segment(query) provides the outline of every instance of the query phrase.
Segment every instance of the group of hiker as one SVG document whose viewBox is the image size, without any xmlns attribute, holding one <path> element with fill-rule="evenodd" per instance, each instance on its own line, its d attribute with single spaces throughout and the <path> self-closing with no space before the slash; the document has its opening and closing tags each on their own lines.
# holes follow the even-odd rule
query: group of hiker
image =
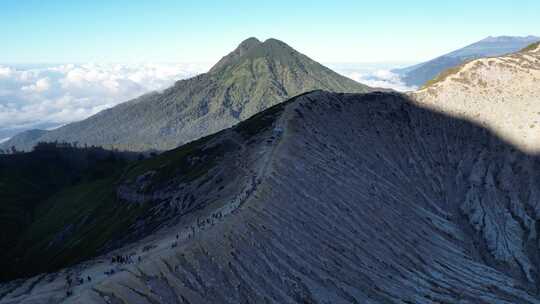
<svg viewBox="0 0 540 304">
<path fill-rule="evenodd" d="M 111 264 L 133 264 L 134 262 L 133 258 L 135 254 L 128 255 L 116 255 L 111 257 Z M 66 296 L 68 297 L 73 295 L 73 290 L 71 289 L 73 286 L 73 280 L 71 277 L 71 273 L 66 277 L 68 288 L 66 292 Z M 174 248 L 178 246 L 178 242 L 180 238 L 179 234 L 176 235 L 176 240 L 171 244 L 171 248 Z M 84 279 L 81 277 L 76 277 L 75 281 L 77 285 L 81 285 L 84 283 Z M 108 276 L 113 274 L 117 271 L 113 268 L 105 271 L 104 274 Z M 147 251 L 152 248 L 157 246 L 153 245 L 154 246 L 146 246 L 143 248 L 143 252 Z M 137 258 L 137 262 L 141 263 L 141 257 L 140 254 Z M 87 281 L 90 282 L 92 280 L 90 276 L 87 276 Z"/>
<path fill-rule="evenodd" d="M 111 257 L 111 264 L 133 264 L 134 262 L 133 258 L 134 254 L 130 254 L 132 255 L 116 255 Z M 105 275 L 112 275 L 115 273 L 115 269 L 111 267 L 111 269 L 104 272 Z M 138 256 L 138 262 L 141 262 L 141 258 L 142 257 Z"/>
<path fill-rule="evenodd" d="M 104 272 L 104 274 L 108 276 L 109 275 L 111 275 L 115 273 L 115 270 L 111 268 L 111 269 Z"/>
<path fill-rule="evenodd" d="M 66 276 L 66 281 L 68 288 L 66 292 L 66 296 L 68 297 L 72 295 L 73 295 L 73 291 L 71 289 L 73 286 L 80 285 L 84 284 L 85 279 L 83 277 L 79 277 L 75 278 L 75 280 L 72 279 L 71 274 L 68 274 L 67 278 Z M 86 279 L 88 283 L 92 281 L 92 278 L 88 275 Z"/>
<path fill-rule="evenodd" d="M 133 259 L 133 255 L 125 255 L 127 256 L 120 255 L 116 255 L 111 258 L 111 262 L 112 264 L 116 263 L 121 264 L 131 264 L 134 262 Z"/>
</svg>

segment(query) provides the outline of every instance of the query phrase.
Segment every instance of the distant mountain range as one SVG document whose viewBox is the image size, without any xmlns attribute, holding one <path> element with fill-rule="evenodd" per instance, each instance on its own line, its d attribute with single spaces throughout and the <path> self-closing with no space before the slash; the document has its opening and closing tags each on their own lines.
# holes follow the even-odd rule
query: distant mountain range
<svg viewBox="0 0 540 304">
<path fill-rule="evenodd" d="M 168 150 L 195 139 L 229 127 L 257 113 L 290 97 L 309 91 L 317 89 L 339 92 L 368 92 L 370 88 L 338 74 L 298 52 L 283 42 L 272 38 L 262 42 L 255 38 L 249 38 L 241 43 L 238 48 L 220 60 L 209 72 L 190 79 L 178 81 L 175 85 L 162 92 L 150 93 L 99 113 L 85 120 L 67 125 L 51 131 L 38 131 L 34 130 L 17 135 L 7 142 L 0 144 L 0 148 L 7 149 L 13 146 L 20 150 L 29 150 L 39 141 L 51 142 L 56 141 L 76 142 L 80 145 L 93 145 L 129 151 Z"/>
<path fill-rule="evenodd" d="M 428 81 L 434 78 L 442 72 L 448 69 L 459 65 L 467 61 L 483 57 L 498 56 L 515 52 L 531 44 L 540 40 L 540 37 L 533 36 L 519 37 L 507 36 L 491 37 L 491 36 L 477 42 L 447 54 L 441 56 L 429 61 L 405 68 L 393 70 L 396 73 L 400 75 L 403 82 L 409 86 L 416 86 L 421 87 Z"/>
</svg>

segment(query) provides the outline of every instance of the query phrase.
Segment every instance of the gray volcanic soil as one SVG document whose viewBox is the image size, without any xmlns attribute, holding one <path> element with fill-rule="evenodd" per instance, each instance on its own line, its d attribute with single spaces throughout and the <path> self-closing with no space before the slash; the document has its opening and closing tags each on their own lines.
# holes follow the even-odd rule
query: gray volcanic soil
<svg viewBox="0 0 540 304">
<path fill-rule="evenodd" d="M 539 158 L 521 152 L 484 129 L 471 123 L 417 107 L 402 95 L 389 93 L 340 94 L 317 91 L 299 97 L 278 108 L 272 108 L 236 127 L 216 135 L 211 141 L 234 140 L 241 147 L 225 155 L 211 172 L 230 172 L 224 197 L 213 200 L 216 189 L 201 190 L 197 198 L 214 202 L 198 205 L 200 209 L 181 214 L 162 231 L 117 251 L 126 254 L 133 251 L 145 256 L 141 262 L 124 266 L 111 276 L 97 276 L 106 267 L 99 259 L 53 274 L 5 284 L 0 289 L 0 303 L 54 303 L 64 300 L 71 303 L 538 303 L 538 238 L 536 225 L 540 211 Z M 65 300 L 65 276 L 69 272 L 84 276 L 91 273 L 96 279 L 74 289 L 74 295 Z M 150 198 L 162 206 L 178 204 L 157 187 Z M 261 117 L 272 118 L 273 127 L 258 130 L 252 127 Z M 123 193 L 137 201 L 137 196 L 127 190 L 136 188 L 125 183 Z M 236 170 L 219 171 L 230 166 L 232 158 L 237 161 Z M 170 246 L 176 232 L 181 236 L 177 247 Z M 150 244 L 157 246 L 143 254 L 141 248 Z M 258 131 L 238 138 L 246 129 Z"/>
</svg>

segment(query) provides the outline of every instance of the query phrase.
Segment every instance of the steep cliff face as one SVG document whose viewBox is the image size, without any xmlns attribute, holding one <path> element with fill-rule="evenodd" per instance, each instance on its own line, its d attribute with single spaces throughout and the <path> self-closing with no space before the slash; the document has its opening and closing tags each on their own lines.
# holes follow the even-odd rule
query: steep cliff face
<svg viewBox="0 0 540 304">
<path fill-rule="evenodd" d="M 540 162 L 538 158 L 520 151 L 481 126 L 416 106 L 404 96 L 390 93 L 340 94 L 316 91 L 264 112 L 232 129 L 224 131 L 197 145 L 203 152 L 174 163 L 172 154 L 158 162 L 141 164 L 125 177 L 121 187 L 126 203 L 144 201 L 157 206 L 156 221 L 163 223 L 156 232 L 109 254 L 59 272 L 5 284 L 0 287 L 1 303 L 155 303 L 538 303 L 539 267 L 537 221 L 540 215 Z M 133 263 L 111 264 L 111 255 L 132 255 Z M 70 285 L 66 283 L 68 278 L 91 276 L 92 280 Z M 211 165 L 200 169 L 199 157 L 206 158 Z M 198 191 L 193 199 L 182 200 L 187 192 Z M 228 142 L 234 143 L 230 149 L 215 149 Z M 192 188 L 185 193 L 181 191 L 187 180 Z M 218 150 L 224 152 L 214 159 L 211 155 Z"/>
<path fill-rule="evenodd" d="M 479 59 L 447 71 L 428 83 L 426 87 L 410 95 L 422 105 L 437 110 L 444 111 L 452 115 L 473 120 L 492 130 L 500 136 L 523 149 L 530 152 L 537 152 L 540 148 L 540 46 L 536 43 L 520 52 L 505 56 Z"/>
</svg>

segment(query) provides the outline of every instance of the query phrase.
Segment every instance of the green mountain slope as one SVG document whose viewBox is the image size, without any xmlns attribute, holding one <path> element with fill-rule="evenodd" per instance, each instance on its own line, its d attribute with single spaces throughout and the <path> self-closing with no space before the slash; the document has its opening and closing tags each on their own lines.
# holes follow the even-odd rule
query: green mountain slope
<svg viewBox="0 0 540 304">
<path fill-rule="evenodd" d="M 368 92 L 370 88 L 338 74 L 305 56 L 281 41 L 271 39 L 261 42 L 255 38 L 250 38 L 240 44 L 237 49 L 219 61 L 209 72 L 190 79 L 179 81 L 172 87 L 160 93 L 151 93 L 99 113 L 85 120 L 51 131 L 36 139 L 21 142 L 20 135 L 2 145 L 8 148 L 15 144 L 18 149 L 29 149 L 38 141 L 59 141 L 76 142 L 130 151 L 159 150 L 168 150 L 195 139 L 226 128 L 290 97 L 316 89 L 321 89 L 337 92 Z"/>
</svg>

